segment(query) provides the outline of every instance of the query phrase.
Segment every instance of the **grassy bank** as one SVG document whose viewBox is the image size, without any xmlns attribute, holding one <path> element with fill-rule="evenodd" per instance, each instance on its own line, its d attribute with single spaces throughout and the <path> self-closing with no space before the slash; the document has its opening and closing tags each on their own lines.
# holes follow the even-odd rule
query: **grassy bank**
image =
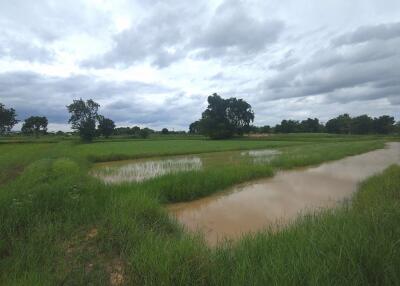
<svg viewBox="0 0 400 286">
<path fill-rule="evenodd" d="M 211 141 L 205 140 L 175 140 L 154 142 L 150 141 L 112 142 L 79 145 L 69 142 L 53 144 L 21 144 L 28 148 L 4 144 L 0 145 L 0 162 L 0 170 L 7 173 L 12 166 L 20 166 L 20 172 L 0 185 L 0 285 L 102 285 L 123 283 L 145 285 L 239 285 L 276 283 L 285 284 L 324 284 L 331 275 L 331 284 L 345 281 L 356 282 L 393 281 L 397 277 L 392 273 L 399 264 L 397 260 L 385 252 L 389 249 L 397 250 L 394 238 L 398 233 L 399 212 L 393 212 L 389 205 L 398 204 L 399 176 L 399 167 L 393 167 L 383 175 L 369 180 L 355 197 L 354 205 L 317 216 L 304 218 L 279 234 L 262 234 L 244 239 L 236 246 L 226 246 L 215 250 L 209 249 L 201 239 L 187 234 L 167 214 L 161 203 L 188 200 L 207 195 L 246 180 L 272 175 L 277 168 L 289 168 L 332 160 L 382 147 L 383 140 L 326 143 L 297 141 L 289 144 L 258 140 Z M 104 158 L 116 153 L 126 156 L 140 156 L 205 152 L 238 149 L 269 148 L 280 148 L 284 154 L 269 165 L 211 166 L 203 171 L 170 175 L 138 184 L 127 184 L 116 186 L 106 186 L 87 175 L 92 154 Z M 372 278 L 360 279 L 369 270 L 368 264 L 383 263 L 383 268 L 376 268 Z M 373 251 L 364 253 L 365 247 L 372 247 Z M 381 229 L 380 221 L 389 217 Z M 358 270 L 352 279 L 349 271 Z M 342 270 L 344 280 L 338 280 Z M 382 251 L 385 255 L 374 257 Z M 367 265 L 359 264 L 361 258 Z M 385 231 L 392 227 L 390 235 Z M 342 229 L 348 232 L 341 236 Z M 384 246 L 377 239 L 383 239 Z M 329 269 L 329 261 L 334 262 Z"/>
</svg>

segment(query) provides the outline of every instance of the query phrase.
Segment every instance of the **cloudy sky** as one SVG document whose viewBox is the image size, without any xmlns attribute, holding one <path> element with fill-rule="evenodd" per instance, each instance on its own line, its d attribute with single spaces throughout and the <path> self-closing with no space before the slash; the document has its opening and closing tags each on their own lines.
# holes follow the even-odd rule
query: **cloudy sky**
<svg viewBox="0 0 400 286">
<path fill-rule="evenodd" d="M 208 1 L 166 0 L 135 1 L 131 0 L 86 0 L 62 1 L 0 0 L 0 102 L 16 109 L 20 120 L 32 115 L 43 115 L 49 118 L 51 130 L 67 130 L 68 113 L 65 106 L 78 98 L 93 99 L 101 104 L 100 113 L 114 120 L 119 126 L 136 125 L 155 128 L 186 129 L 189 123 L 199 118 L 206 105 L 207 96 L 215 92 L 224 97 L 242 97 L 254 107 L 257 125 L 276 124 L 285 118 L 298 119 L 317 117 L 324 121 L 345 112 L 352 115 L 369 114 L 373 116 L 388 114 L 400 119 L 400 0 L 284 0 L 280 1 L 260 0 L 241 1 L 237 0 Z"/>
</svg>

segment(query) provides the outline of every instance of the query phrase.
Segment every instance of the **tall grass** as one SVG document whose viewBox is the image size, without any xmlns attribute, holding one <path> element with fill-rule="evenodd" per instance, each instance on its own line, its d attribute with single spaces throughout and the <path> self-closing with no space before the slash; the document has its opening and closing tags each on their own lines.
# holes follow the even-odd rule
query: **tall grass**
<svg viewBox="0 0 400 286">
<path fill-rule="evenodd" d="M 119 145 L 114 141 L 111 146 L 77 145 L 62 142 L 48 146 L 37 144 L 27 145 L 27 149 L 7 146 L 7 154 L 2 153 L 1 172 L 16 164 L 23 166 L 21 174 L 0 186 L 0 285 L 109 285 L 111 277 L 121 277 L 124 284 L 143 285 L 203 285 L 330 284 L 365 284 L 398 283 L 398 266 L 399 209 L 400 169 L 395 167 L 363 184 L 352 205 L 313 216 L 304 217 L 282 232 L 261 234 L 247 237 L 235 245 L 225 245 L 213 250 L 207 247 L 201 237 L 188 234 L 169 216 L 161 203 L 189 200 L 219 191 L 239 182 L 272 175 L 275 168 L 286 168 L 307 164 L 317 164 L 327 159 L 331 160 L 384 146 L 382 142 L 345 142 L 334 144 L 326 143 L 288 147 L 284 144 L 276 144 L 283 150 L 283 157 L 271 165 L 256 165 L 246 164 L 230 166 L 213 165 L 201 171 L 169 175 L 141 183 L 107 186 L 87 175 L 90 164 L 87 158 L 95 149 L 99 156 L 111 154 L 116 150 L 131 155 L 161 154 L 185 151 L 226 150 L 225 148 L 252 148 L 266 146 L 263 142 L 259 145 L 243 140 L 239 143 L 217 143 L 203 146 L 202 140 L 195 145 L 177 140 L 171 145 L 159 143 L 148 149 L 134 150 L 142 145 Z M 372 270 L 374 263 L 380 264 Z"/>
</svg>

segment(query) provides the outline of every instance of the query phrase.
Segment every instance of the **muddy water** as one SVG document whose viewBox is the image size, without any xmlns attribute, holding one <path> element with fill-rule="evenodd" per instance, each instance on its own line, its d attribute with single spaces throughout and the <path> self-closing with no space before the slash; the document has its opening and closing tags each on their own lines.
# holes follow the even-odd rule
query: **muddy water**
<svg viewBox="0 0 400 286">
<path fill-rule="evenodd" d="M 260 164 L 269 162 L 276 155 L 281 152 L 275 150 L 264 149 L 260 150 L 236 151 L 209 153 L 199 155 L 179 156 L 174 156 L 161 158 L 151 159 L 128 160 L 124 161 L 108 162 L 96 164 L 90 174 L 102 180 L 106 183 L 136 182 L 140 182 L 168 174 L 182 172 L 199 170 L 210 165 L 229 165 L 247 163 Z"/>
<path fill-rule="evenodd" d="M 335 206 L 339 201 L 349 197 L 357 188 L 358 182 L 370 176 L 383 170 L 391 164 L 400 163 L 400 143 L 389 143 L 385 149 L 378 150 L 328 163 L 316 167 L 300 169 L 293 171 L 285 171 L 278 173 L 275 177 L 236 186 L 222 194 L 186 203 L 170 204 L 169 209 L 188 230 L 203 232 L 208 243 L 213 246 L 221 239 L 238 239 L 243 233 L 254 232 L 277 223 L 284 224 L 297 216 L 299 212 L 316 208 Z"/>
</svg>

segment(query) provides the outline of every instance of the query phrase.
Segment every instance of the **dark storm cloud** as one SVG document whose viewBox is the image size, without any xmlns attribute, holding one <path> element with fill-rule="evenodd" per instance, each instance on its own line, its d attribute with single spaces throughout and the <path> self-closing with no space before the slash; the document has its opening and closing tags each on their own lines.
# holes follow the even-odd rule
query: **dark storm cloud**
<svg viewBox="0 0 400 286">
<path fill-rule="evenodd" d="M 41 115 L 48 116 L 51 123 L 66 123 L 68 118 L 66 106 L 71 103 L 73 99 L 93 99 L 100 102 L 109 102 L 111 98 L 126 97 L 130 97 L 132 101 L 122 102 L 116 100 L 110 104 L 106 104 L 100 109 L 108 116 L 122 120 L 120 121 L 136 120 L 135 115 L 137 110 L 149 111 L 146 106 L 141 104 L 140 96 L 154 96 L 160 93 L 173 93 L 174 91 L 166 87 L 138 82 L 128 81 L 121 83 L 98 80 L 89 76 L 73 76 L 64 78 L 56 77 L 50 77 L 30 72 L 12 72 L 0 74 L 0 102 L 16 109 L 20 119 L 23 119 L 31 115 Z M 126 112 L 119 112 L 124 108 Z M 171 102 L 170 106 L 174 106 Z"/>
<path fill-rule="evenodd" d="M 396 102 L 393 98 L 400 96 L 400 87 L 399 83 L 400 73 L 400 33 L 399 24 L 384 25 L 364 27 L 340 36 L 331 42 L 335 44 L 316 51 L 310 58 L 304 59 L 299 58 L 301 62 L 292 66 L 268 80 L 264 84 L 264 97 L 272 99 L 298 97 L 317 95 L 326 95 L 330 102 L 348 102 L 358 100 L 371 100 L 381 98 L 386 98 L 392 102 Z M 376 32 L 385 31 L 383 36 L 377 36 Z M 341 39 L 339 46 L 337 39 Z"/>
</svg>

